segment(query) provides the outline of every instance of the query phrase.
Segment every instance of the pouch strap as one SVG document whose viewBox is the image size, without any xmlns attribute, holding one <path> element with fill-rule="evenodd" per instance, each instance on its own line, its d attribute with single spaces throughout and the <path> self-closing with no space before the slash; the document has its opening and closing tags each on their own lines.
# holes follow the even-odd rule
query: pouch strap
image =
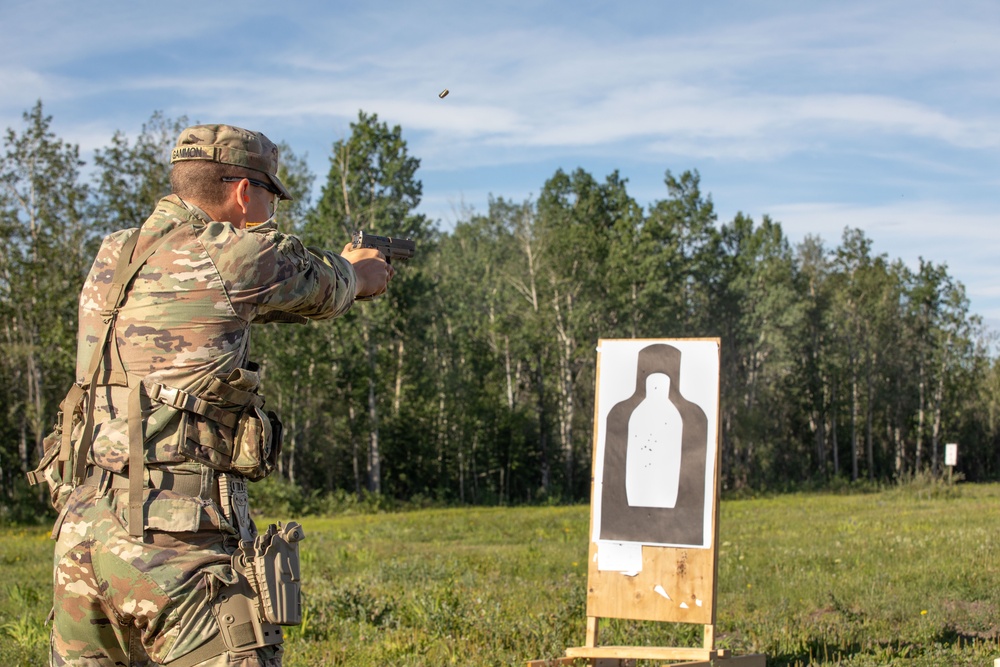
<svg viewBox="0 0 1000 667">
<path fill-rule="evenodd" d="M 217 395 L 225 400 L 239 405 L 246 406 L 262 407 L 264 403 L 263 398 L 255 392 L 238 389 L 228 382 L 214 378 L 209 385 L 208 391 Z"/>
<path fill-rule="evenodd" d="M 238 422 L 239 414 L 217 407 L 194 395 L 183 390 L 171 387 L 158 383 L 153 383 L 148 390 L 149 398 L 174 408 L 202 416 L 222 424 L 230 428 L 234 428 Z M 214 388 L 216 382 L 213 382 L 210 388 Z"/>
</svg>

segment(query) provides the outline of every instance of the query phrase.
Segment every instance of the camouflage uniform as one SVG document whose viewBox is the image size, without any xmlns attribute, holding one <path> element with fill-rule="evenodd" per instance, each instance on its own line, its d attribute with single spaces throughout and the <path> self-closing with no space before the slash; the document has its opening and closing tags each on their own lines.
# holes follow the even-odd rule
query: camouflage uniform
<svg viewBox="0 0 1000 667">
<path fill-rule="evenodd" d="M 354 303 L 356 276 L 349 262 L 334 252 L 305 248 L 296 237 L 280 233 L 270 224 L 244 231 L 227 222 L 212 221 L 203 211 L 173 195 L 163 199 L 140 229 L 134 256 L 139 257 L 154 241 L 181 227 L 148 258 L 129 287 L 104 355 L 103 368 L 124 367 L 128 385 L 96 381 L 95 424 L 87 471 L 90 482 L 73 489 L 55 527 L 54 619 L 51 643 L 51 665 L 171 664 L 228 665 L 280 665 L 280 644 L 242 653 L 231 651 L 191 663 L 191 656 L 221 635 L 212 605 L 222 587 L 237 580 L 230 560 L 241 533 L 256 532 L 243 506 L 234 512 L 222 475 L 232 454 L 233 431 L 227 425 L 175 406 L 180 403 L 155 398 L 162 393 L 202 395 L 208 383 L 247 367 L 251 322 L 296 317 L 324 320 L 344 313 Z M 173 160 L 206 159 L 260 170 L 287 199 L 287 191 L 276 177 L 277 149 L 262 135 L 226 126 L 197 126 L 182 133 Z M 106 297 L 124 242 L 134 229 L 110 234 L 104 241 L 80 295 L 77 382 L 85 385 L 91 355 L 105 343 L 100 338 L 108 317 Z M 111 482 L 129 474 L 128 397 L 138 382 L 142 382 L 142 407 L 147 485 L 143 510 L 144 533 L 129 532 L 128 489 Z"/>
</svg>

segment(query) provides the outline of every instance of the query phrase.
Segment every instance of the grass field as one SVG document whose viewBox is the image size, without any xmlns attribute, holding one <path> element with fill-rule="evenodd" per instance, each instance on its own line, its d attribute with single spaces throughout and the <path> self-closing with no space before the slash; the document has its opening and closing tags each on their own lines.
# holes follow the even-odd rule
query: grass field
<svg viewBox="0 0 1000 667">
<path fill-rule="evenodd" d="M 720 527 L 717 644 L 736 653 L 765 652 L 769 665 L 926 666 L 991 665 L 1000 654 L 1000 485 L 931 485 L 852 495 L 815 494 L 723 501 Z M 584 643 L 588 507 L 553 507 L 428 510 L 401 513 L 302 519 L 308 538 L 302 545 L 305 587 L 305 624 L 288 630 L 286 666 L 519 665 L 530 659 L 562 656 L 564 649 Z M 49 608 L 50 542 L 45 529 L 0 529 L 0 665 L 46 665 L 44 620 Z M 701 645 L 701 627 L 609 620 L 602 622 L 601 644 L 668 646 Z"/>
</svg>

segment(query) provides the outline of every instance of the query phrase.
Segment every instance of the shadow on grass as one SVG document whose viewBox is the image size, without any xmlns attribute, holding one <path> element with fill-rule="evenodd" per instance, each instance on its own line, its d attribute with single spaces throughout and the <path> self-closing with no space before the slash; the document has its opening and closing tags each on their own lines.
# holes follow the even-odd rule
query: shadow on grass
<svg viewBox="0 0 1000 667">
<path fill-rule="evenodd" d="M 952 627 L 948 627 L 929 637 L 925 642 L 902 641 L 904 640 L 859 642 L 828 642 L 818 639 L 807 641 L 801 650 L 790 652 L 767 652 L 767 667 L 805 667 L 818 664 L 829 664 L 834 665 L 855 657 L 866 656 L 880 664 L 889 659 L 915 659 L 931 652 L 936 654 L 945 649 L 958 651 L 986 644 L 996 645 L 1000 636 L 1000 627 L 986 632 L 963 632 Z"/>
</svg>

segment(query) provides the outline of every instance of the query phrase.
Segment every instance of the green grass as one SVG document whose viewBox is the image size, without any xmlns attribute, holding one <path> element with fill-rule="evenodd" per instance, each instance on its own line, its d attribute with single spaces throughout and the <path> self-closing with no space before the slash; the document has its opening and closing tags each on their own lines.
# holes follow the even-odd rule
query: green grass
<svg viewBox="0 0 1000 667">
<path fill-rule="evenodd" d="M 51 605 L 52 542 L 49 536 L 49 528 L 2 528 L 0 532 L 0 665 L 47 665 L 48 628 L 45 624 Z"/>
<path fill-rule="evenodd" d="M 738 654 L 762 652 L 771 666 L 990 665 L 1000 654 L 1000 485 L 965 485 L 953 487 L 912 487 L 858 495 L 808 494 L 723 502 L 720 528 L 717 644 Z M 566 648 L 584 643 L 588 507 L 560 507 L 423 510 L 403 513 L 302 519 L 308 540 L 302 542 L 305 624 L 288 630 L 286 665 L 519 665 L 530 659 L 561 656 Z M 0 530 L 0 665 L 44 665 L 51 543 L 43 529 Z M 605 619 L 600 635 L 604 645 L 701 646 L 701 627 Z"/>
</svg>

